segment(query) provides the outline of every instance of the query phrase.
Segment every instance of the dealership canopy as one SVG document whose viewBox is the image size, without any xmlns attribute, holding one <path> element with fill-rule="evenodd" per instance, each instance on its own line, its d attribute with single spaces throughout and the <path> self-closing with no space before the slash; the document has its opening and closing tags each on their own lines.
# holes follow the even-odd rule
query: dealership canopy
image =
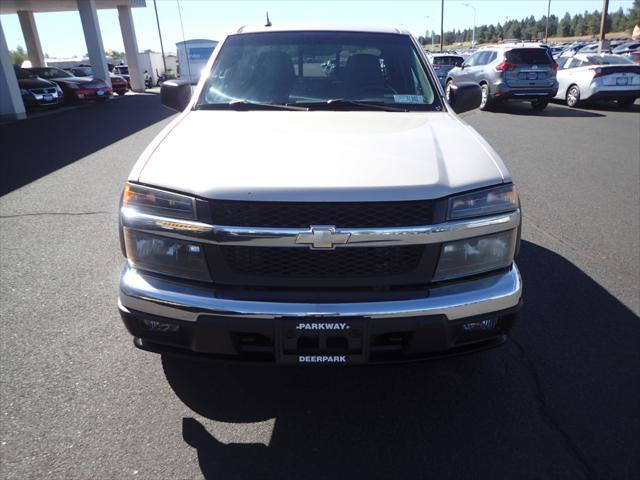
<svg viewBox="0 0 640 480">
<path fill-rule="evenodd" d="M 126 55 L 128 61 L 131 85 L 133 90 L 144 90 L 144 80 L 138 59 L 138 49 L 131 8 L 146 7 L 146 0 L 0 0 L 0 15 L 17 13 L 27 48 L 28 57 L 34 67 L 46 66 L 45 60 L 36 25 L 34 13 L 69 11 L 79 11 L 90 62 L 95 76 L 104 80 L 110 85 L 110 79 L 105 57 L 103 43 L 97 13 L 97 9 L 117 9 Z M 0 21 L 0 119 L 20 119 L 25 117 L 25 110 L 13 68 L 5 36 Z"/>
</svg>

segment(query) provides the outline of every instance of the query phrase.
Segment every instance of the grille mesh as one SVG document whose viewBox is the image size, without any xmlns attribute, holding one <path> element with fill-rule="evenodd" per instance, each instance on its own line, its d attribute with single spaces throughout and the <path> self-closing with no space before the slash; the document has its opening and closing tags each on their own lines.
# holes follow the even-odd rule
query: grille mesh
<svg viewBox="0 0 640 480">
<path fill-rule="evenodd" d="M 218 225 L 307 229 L 311 225 L 333 225 L 337 227 L 391 227 L 427 225 L 432 223 L 435 207 L 435 201 L 368 202 L 261 202 L 239 201 L 211 201 L 210 205 L 213 223 Z"/>
<path fill-rule="evenodd" d="M 424 250 L 424 245 L 410 245 L 412 246 L 359 248 L 339 248 L 329 251 L 310 250 L 305 248 L 283 248 L 227 246 L 221 247 L 225 260 L 230 268 L 237 272 L 260 276 L 313 277 L 352 276 L 383 276 L 409 273 L 417 268 Z"/>
</svg>

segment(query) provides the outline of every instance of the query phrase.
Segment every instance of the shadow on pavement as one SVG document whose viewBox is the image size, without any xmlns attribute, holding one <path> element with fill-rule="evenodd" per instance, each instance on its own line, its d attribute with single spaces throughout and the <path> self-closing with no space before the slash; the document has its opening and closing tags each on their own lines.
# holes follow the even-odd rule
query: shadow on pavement
<svg viewBox="0 0 640 480">
<path fill-rule="evenodd" d="M 640 322 L 638 317 L 576 266 L 550 250 L 523 241 L 519 262 L 525 285 L 525 307 L 508 343 L 499 349 L 473 355 L 423 363 L 395 366 L 347 368 L 283 368 L 204 364 L 163 356 L 165 376 L 180 400 L 206 420 L 183 418 L 183 439 L 197 451 L 204 478 L 532 478 L 638 478 L 640 460 L 634 447 L 640 435 L 640 418 L 637 414 L 640 368 Z M 207 430 L 207 421 L 248 423 L 276 418 L 269 446 L 258 444 L 224 444 Z"/>
<path fill-rule="evenodd" d="M 513 102 L 498 103 L 491 106 L 491 112 L 519 115 L 564 118 L 584 118 L 603 117 L 606 115 L 599 113 L 581 109 L 570 108 L 556 103 L 551 103 L 541 112 L 537 112 L 532 109 L 529 102 L 525 102 L 511 101 Z M 613 108 L 610 110 L 625 111 Z"/>
<path fill-rule="evenodd" d="M 76 161 L 111 144 L 170 116 L 175 113 L 161 105 L 159 95 L 130 95 L 102 104 L 93 104 L 20 121 L 0 125 L 0 143 L 3 149 L 3 157 L 0 168 L 0 196 L 12 191 Z"/>
</svg>

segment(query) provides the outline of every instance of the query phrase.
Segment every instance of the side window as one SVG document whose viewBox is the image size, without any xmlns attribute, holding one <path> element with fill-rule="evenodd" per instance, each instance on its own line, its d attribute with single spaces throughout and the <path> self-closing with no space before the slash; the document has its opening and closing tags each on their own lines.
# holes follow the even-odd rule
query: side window
<svg viewBox="0 0 640 480">
<path fill-rule="evenodd" d="M 478 57 L 476 61 L 475 66 L 481 66 L 486 64 L 486 60 L 489 52 L 481 52 Z"/>
<path fill-rule="evenodd" d="M 493 51 L 495 52 L 490 52 L 489 58 L 488 59 L 486 63 L 487 64 L 493 62 L 497 57 L 497 52 Z"/>
<path fill-rule="evenodd" d="M 478 66 L 482 66 L 487 64 L 490 63 L 492 55 L 495 55 L 495 52 L 485 51 L 480 54 L 476 64 Z"/>
<path fill-rule="evenodd" d="M 484 52 L 478 52 L 474 54 L 465 61 L 465 66 L 468 67 L 474 66 L 478 64 L 477 63 L 479 56 Z"/>
<path fill-rule="evenodd" d="M 582 66 L 584 62 L 576 58 L 570 58 L 566 63 L 564 68 L 567 69 L 576 68 Z"/>
</svg>

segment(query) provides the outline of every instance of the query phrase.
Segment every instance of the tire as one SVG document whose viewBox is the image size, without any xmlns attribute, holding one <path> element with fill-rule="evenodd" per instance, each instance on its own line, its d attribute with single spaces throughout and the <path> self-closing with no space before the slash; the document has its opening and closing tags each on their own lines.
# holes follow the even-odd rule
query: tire
<svg viewBox="0 0 640 480">
<path fill-rule="evenodd" d="M 634 103 L 636 99 L 634 98 L 624 98 L 616 100 L 616 102 L 617 106 L 621 109 L 629 109 Z"/>
<path fill-rule="evenodd" d="M 446 81 L 445 88 L 445 97 L 448 102 L 450 101 L 450 91 L 453 84 L 453 81 L 450 79 Z"/>
<path fill-rule="evenodd" d="M 489 110 L 491 105 L 491 101 L 489 92 L 489 88 L 487 84 L 485 83 L 481 83 L 483 84 L 480 84 L 482 95 L 481 103 L 480 104 L 479 109 L 484 111 Z"/>
<path fill-rule="evenodd" d="M 576 85 L 571 85 L 568 89 L 565 98 L 566 103 L 568 107 L 574 108 L 578 107 L 580 102 L 580 88 Z"/>
<path fill-rule="evenodd" d="M 547 99 L 541 100 L 543 99 L 539 99 L 531 102 L 531 106 L 533 110 L 539 112 L 539 111 L 543 111 L 547 106 L 549 104 L 549 100 Z"/>
</svg>

